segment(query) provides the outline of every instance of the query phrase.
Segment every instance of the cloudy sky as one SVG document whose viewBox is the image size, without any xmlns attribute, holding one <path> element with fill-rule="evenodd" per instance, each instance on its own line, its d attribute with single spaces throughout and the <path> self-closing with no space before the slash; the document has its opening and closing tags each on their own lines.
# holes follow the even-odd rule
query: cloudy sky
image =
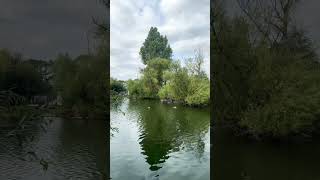
<svg viewBox="0 0 320 180">
<path fill-rule="evenodd" d="M 98 3 L 98 0 L 27 0 L 23 1 L 19 0 L 1 0 L 0 7 L 0 48 L 6 48 L 13 51 L 22 53 L 25 58 L 34 58 L 47 60 L 55 58 L 58 53 L 62 53 L 69 52 L 73 57 L 83 53 L 87 53 L 87 45 L 86 32 L 90 31 L 91 32 L 94 27 L 91 20 L 92 16 L 97 17 L 102 17 L 107 15 L 106 11 L 102 5 Z"/>
<path fill-rule="evenodd" d="M 205 63 L 204 67 L 207 73 L 209 73 L 210 45 L 210 27 L 209 23 L 210 17 L 210 0 L 200 0 L 196 1 L 192 0 L 131 0 L 121 1 L 111 1 L 110 12 L 111 19 L 110 23 L 111 69 L 111 76 L 123 80 L 137 78 L 139 73 L 139 68 L 144 67 L 139 56 L 139 51 L 146 37 L 151 26 L 157 27 L 160 33 L 167 36 L 173 51 L 173 59 L 178 59 L 183 60 L 194 55 L 194 49 L 202 49 L 205 57 Z"/>
</svg>

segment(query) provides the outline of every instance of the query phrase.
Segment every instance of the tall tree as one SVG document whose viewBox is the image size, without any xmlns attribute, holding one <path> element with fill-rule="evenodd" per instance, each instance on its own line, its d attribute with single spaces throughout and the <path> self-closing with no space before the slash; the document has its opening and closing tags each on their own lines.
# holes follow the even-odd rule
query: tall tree
<svg viewBox="0 0 320 180">
<path fill-rule="evenodd" d="M 142 48 L 141 46 L 140 51 L 139 53 L 141 57 L 144 64 L 146 65 L 148 61 L 154 58 L 160 58 L 171 59 L 172 54 L 172 50 L 169 44 L 168 45 L 168 40 L 166 36 L 162 36 L 158 31 L 156 27 L 151 27 L 149 31 L 148 35 L 144 42 Z"/>
</svg>

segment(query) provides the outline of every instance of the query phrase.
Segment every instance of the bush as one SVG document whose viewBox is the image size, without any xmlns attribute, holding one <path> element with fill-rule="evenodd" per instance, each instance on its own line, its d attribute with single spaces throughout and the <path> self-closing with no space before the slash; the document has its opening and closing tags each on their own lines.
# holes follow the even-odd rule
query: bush
<svg viewBox="0 0 320 180">
<path fill-rule="evenodd" d="M 141 80 L 137 79 L 135 80 L 128 80 L 128 88 L 129 96 L 134 97 L 142 97 L 143 95 L 143 89 Z"/>
<path fill-rule="evenodd" d="M 96 117 L 103 117 L 107 112 L 107 105 L 108 99 L 107 92 L 108 94 L 107 83 L 107 73 L 105 69 L 106 68 L 105 59 L 100 57 L 94 56 L 80 56 L 73 60 L 67 55 L 60 55 L 55 62 L 54 67 L 55 75 L 54 84 L 55 88 L 62 97 L 64 107 L 71 109 L 75 112 L 79 113 L 82 117 L 98 115 Z"/>
<path fill-rule="evenodd" d="M 243 126 L 249 128 L 249 131 L 254 134 L 262 134 L 275 137 L 281 137 L 293 134 L 312 133 L 315 129 L 313 125 L 317 123 L 320 112 L 320 102 L 316 100 L 320 98 L 320 94 L 319 92 L 320 86 L 319 82 L 320 78 L 319 64 L 314 64 L 299 58 L 294 55 L 283 52 L 280 54 L 272 51 L 266 50 L 267 51 L 262 58 L 258 59 L 257 67 L 251 76 L 249 82 L 250 86 L 249 91 L 249 96 L 248 107 L 243 113 L 240 123 Z"/>
<path fill-rule="evenodd" d="M 313 46 L 295 43 L 293 48 L 291 43 L 297 40 L 288 40 L 275 45 L 266 43 L 263 39 L 259 40 L 253 44 L 250 38 L 250 31 L 248 23 L 242 18 L 237 18 L 230 20 L 224 19 L 224 24 L 219 24 L 224 30 L 219 33 L 219 48 L 215 42 L 212 57 L 219 60 L 213 61 L 213 68 L 214 77 L 213 81 L 214 87 L 213 92 L 214 96 L 213 101 L 215 107 L 213 111 L 217 122 L 227 123 L 239 127 L 254 136 L 271 137 L 277 138 L 288 137 L 291 135 L 311 135 L 319 130 L 320 102 L 319 103 L 320 93 L 319 94 L 320 86 L 319 82 L 320 78 L 320 64 L 315 58 L 311 48 Z M 289 39 L 297 37 L 289 35 Z"/>
<path fill-rule="evenodd" d="M 170 99 L 176 101 L 183 102 L 189 105 L 195 106 L 206 105 L 209 103 L 210 91 L 210 84 L 208 78 L 204 76 L 202 71 L 198 71 L 201 73 L 201 76 L 193 73 L 188 73 L 187 69 L 180 66 L 180 64 L 176 62 L 177 63 L 173 63 L 169 71 L 164 72 L 164 78 L 166 83 L 160 90 L 158 94 L 161 99 Z"/>
<path fill-rule="evenodd" d="M 110 81 L 110 90 L 116 93 L 117 94 L 123 93 L 126 92 L 126 88 L 124 84 L 124 82 L 111 78 Z"/>
<path fill-rule="evenodd" d="M 195 106 L 205 105 L 209 104 L 210 94 L 210 83 L 208 79 L 206 78 L 191 77 L 190 80 L 190 84 L 188 89 L 189 92 L 185 100 L 189 105 L 197 105 Z"/>
<path fill-rule="evenodd" d="M 35 95 L 48 93 L 52 90 L 48 82 L 46 82 L 40 73 L 35 66 L 27 61 L 23 61 L 23 59 L 19 56 L 12 55 L 9 51 L 5 50 L 0 50 L 0 90 L 7 90 L 11 89 L 13 92 L 25 97 L 30 98 Z"/>
</svg>

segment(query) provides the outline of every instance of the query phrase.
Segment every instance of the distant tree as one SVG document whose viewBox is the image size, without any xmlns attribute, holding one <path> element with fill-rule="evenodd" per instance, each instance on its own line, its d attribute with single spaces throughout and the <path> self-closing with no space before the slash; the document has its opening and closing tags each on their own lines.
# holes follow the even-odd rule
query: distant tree
<svg viewBox="0 0 320 180">
<path fill-rule="evenodd" d="M 123 82 L 119 80 L 112 78 L 110 78 L 110 87 L 111 91 L 117 93 L 121 93 L 126 91 L 126 88 Z"/>
<path fill-rule="evenodd" d="M 169 44 L 168 45 L 168 40 L 166 36 L 162 36 L 158 31 L 156 27 L 151 27 L 149 31 L 148 35 L 144 42 L 142 48 L 141 46 L 140 51 L 139 53 L 142 59 L 142 62 L 146 65 L 149 60 L 156 58 L 160 58 L 171 59 L 172 54 L 172 50 Z"/>
<path fill-rule="evenodd" d="M 202 50 L 200 49 L 196 49 L 195 52 L 194 58 L 187 59 L 187 67 L 189 72 L 193 75 L 195 75 L 201 77 L 206 77 L 206 74 L 204 70 L 203 71 L 204 57 Z"/>
<path fill-rule="evenodd" d="M 43 80 L 43 76 L 42 75 L 33 64 L 28 61 L 23 60 L 21 55 L 17 54 L 13 54 L 6 50 L 1 49 L 0 52 L 0 90 L 7 90 L 11 89 L 15 93 L 21 96 L 24 96 L 30 98 L 35 95 L 40 94 L 46 94 L 49 90 L 49 84 Z"/>
</svg>

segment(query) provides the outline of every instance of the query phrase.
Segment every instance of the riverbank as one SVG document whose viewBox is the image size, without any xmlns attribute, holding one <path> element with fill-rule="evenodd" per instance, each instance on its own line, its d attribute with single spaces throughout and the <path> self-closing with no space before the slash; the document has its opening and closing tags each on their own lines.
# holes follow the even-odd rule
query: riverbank
<svg viewBox="0 0 320 180">
<path fill-rule="evenodd" d="M 320 134 L 319 132 L 315 132 L 310 134 L 304 134 L 298 133 L 294 134 L 294 133 L 289 134 L 286 136 L 273 136 L 269 134 L 255 134 L 251 132 L 248 128 L 243 127 L 233 122 L 225 123 L 227 122 L 221 123 L 223 122 L 215 122 L 213 128 L 216 129 L 220 129 L 218 128 L 224 129 L 234 136 L 244 138 L 252 142 L 260 142 L 273 143 L 278 144 L 276 143 L 281 143 L 288 144 L 286 143 L 292 144 L 309 143 L 316 142 L 320 142 Z"/>
<path fill-rule="evenodd" d="M 160 102 L 164 104 L 171 104 L 182 105 L 192 107 L 200 108 L 204 108 L 209 107 L 209 104 L 188 104 L 187 102 L 179 100 L 167 99 L 160 99 Z"/>
</svg>

